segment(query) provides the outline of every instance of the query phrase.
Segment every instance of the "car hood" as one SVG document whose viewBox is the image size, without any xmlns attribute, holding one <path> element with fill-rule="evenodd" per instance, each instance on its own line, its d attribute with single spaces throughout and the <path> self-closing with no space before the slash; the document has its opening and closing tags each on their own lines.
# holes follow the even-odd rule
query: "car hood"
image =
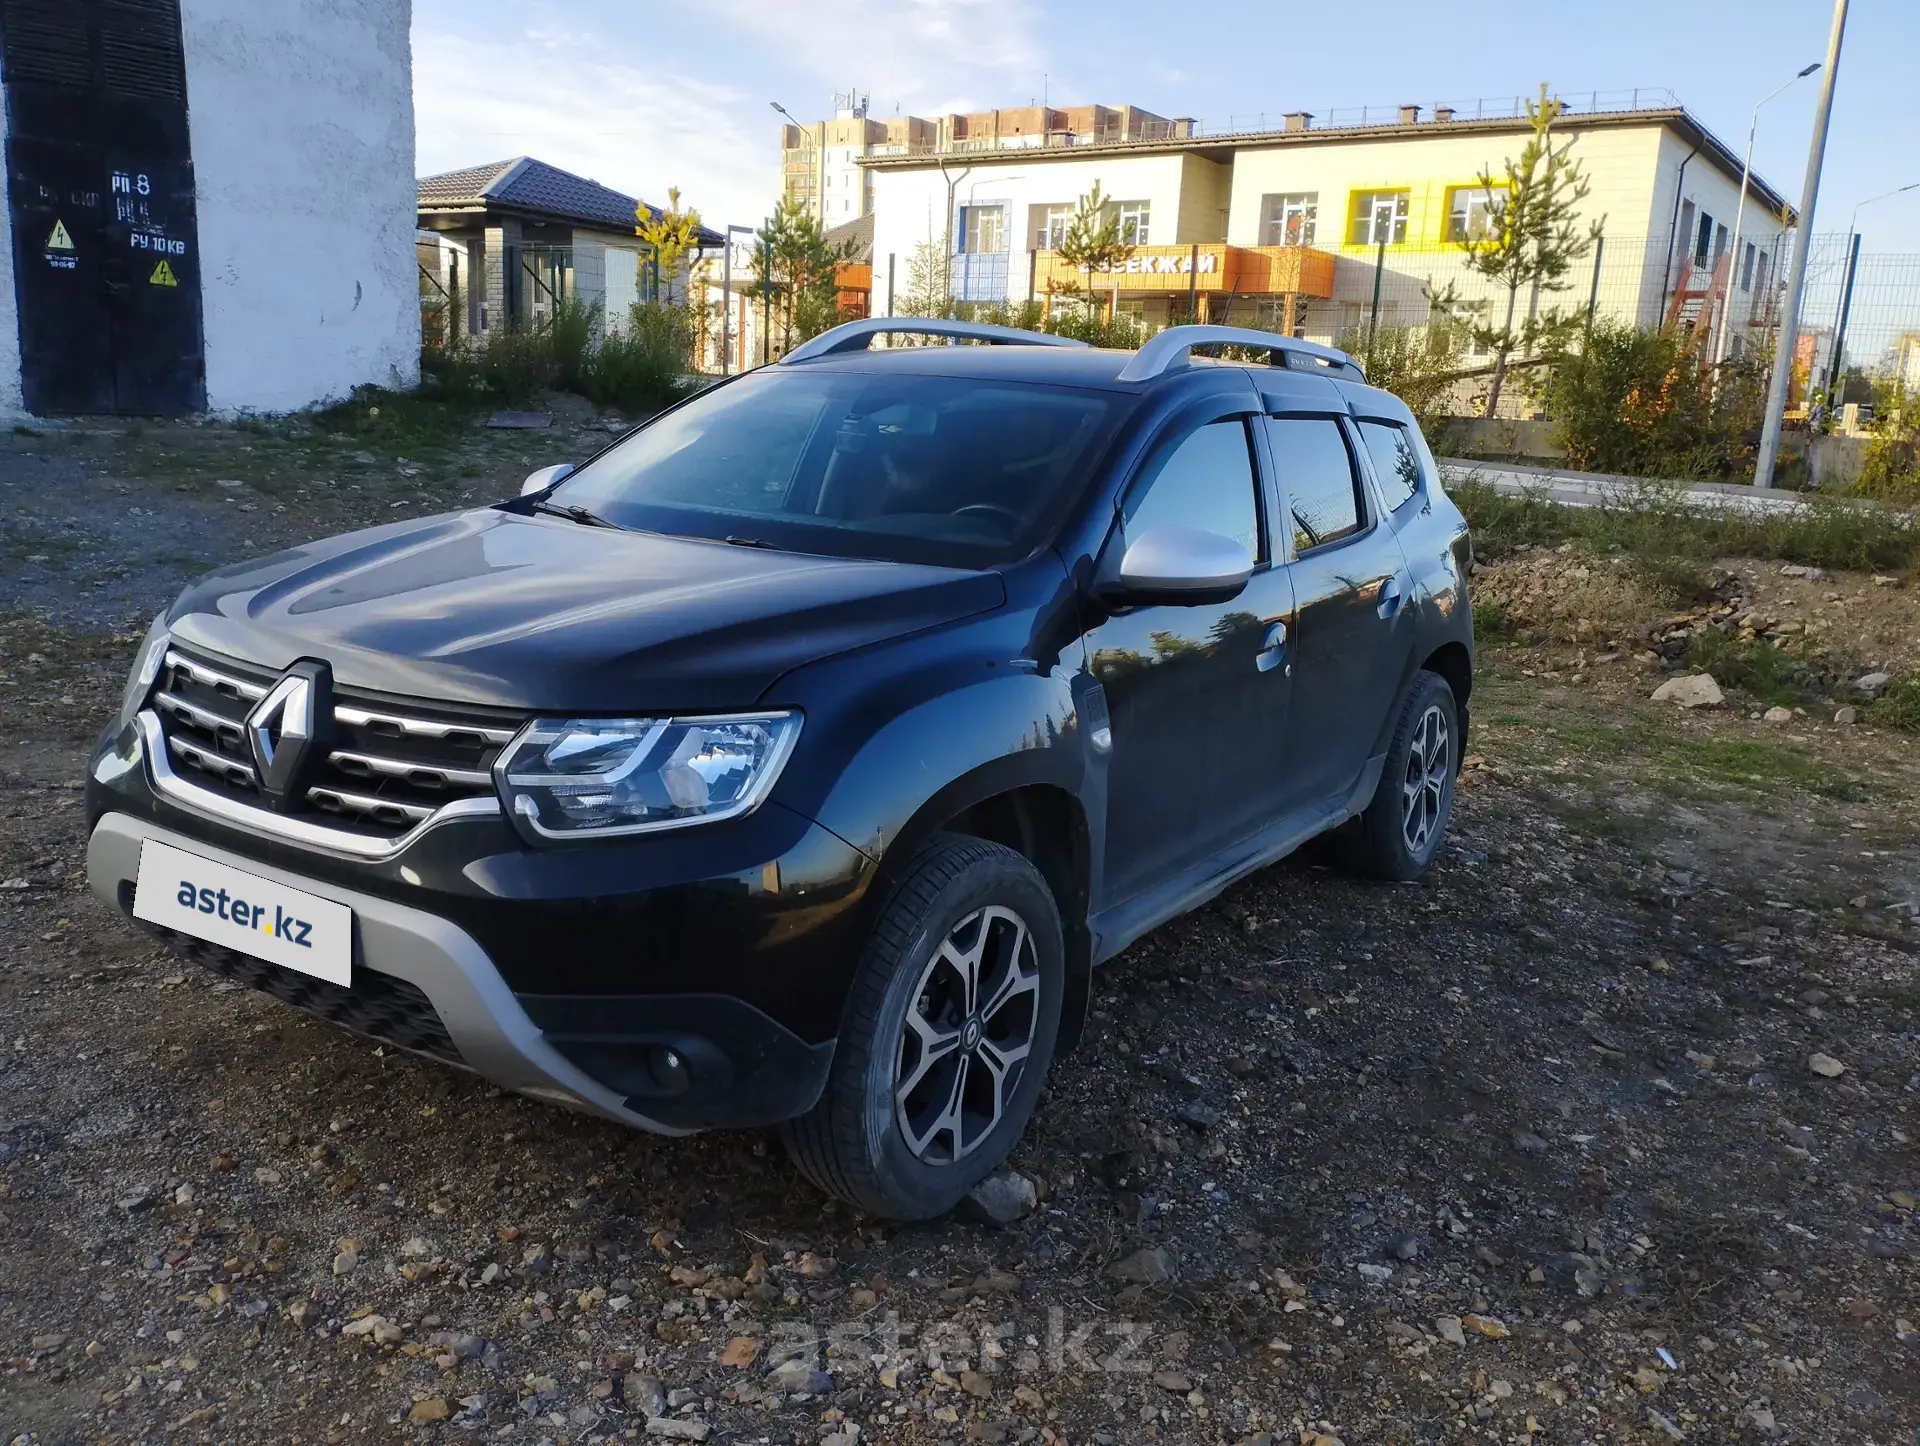
<svg viewBox="0 0 1920 1446">
<path fill-rule="evenodd" d="M 326 659 L 342 687 L 454 702 L 549 711 L 692 711 L 749 705 L 793 667 L 996 608 L 1006 597 L 997 573 L 796 554 L 604 528 L 490 508 L 396 524 L 303 546 L 210 574 L 186 590 L 168 616 L 181 644 L 277 670 L 301 658 Z"/>
</svg>

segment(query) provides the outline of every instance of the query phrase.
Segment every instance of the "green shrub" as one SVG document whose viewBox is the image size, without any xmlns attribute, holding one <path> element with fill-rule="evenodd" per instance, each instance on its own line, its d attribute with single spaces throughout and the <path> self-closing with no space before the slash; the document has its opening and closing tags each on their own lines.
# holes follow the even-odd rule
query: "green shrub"
<svg viewBox="0 0 1920 1446">
<path fill-rule="evenodd" d="M 1920 402 L 1910 399 L 1903 384 L 1896 380 L 1878 407 L 1872 435 L 1866 449 L 1861 473 L 1853 489 L 1862 496 L 1910 507 L 1920 502 Z"/>
<path fill-rule="evenodd" d="M 1730 363 L 1721 366 L 1717 385 L 1711 368 L 1703 365 L 1695 335 L 1672 328 L 1644 330 L 1623 322 L 1603 319 L 1549 353 L 1533 384 L 1533 394 L 1553 423 L 1553 435 L 1572 465 L 1582 469 L 1636 476 L 1693 479 L 1733 476 L 1751 467 L 1764 401 L 1766 375 L 1758 364 Z"/>
<path fill-rule="evenodd" d="M 692 344 L 690 320 L 685 307 L 644 302 L 633 307 L 625 327 L 609 334 L 598 307 L 567 301 L 551 317 L 522 328 L 494 328 L 457 347 L 426 349 L 422 362 L 424 390 L 446 399 L 493 405 L 523 405 L 548 390 L 566 391 L 631 412 L 651 412 L 676 401 L 690 363 Z"/>
<path fill-rule="evenodd" d="M 1920 736 L 1920 670 L 1909 670 L 1898 675 L 1890 682 L 1880 698 L 1867 707 L 1866 716 L 1873 723 Z"/>
</svg>

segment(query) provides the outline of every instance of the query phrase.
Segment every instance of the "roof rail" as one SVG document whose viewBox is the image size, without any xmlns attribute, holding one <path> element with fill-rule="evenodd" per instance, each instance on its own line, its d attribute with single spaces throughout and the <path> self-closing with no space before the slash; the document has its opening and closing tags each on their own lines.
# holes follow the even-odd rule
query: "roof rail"
<svg viewBox="0 0 1920 1446">
<path fill-rule="evenodd" d="M 890 318 L 861 319 L 841 324 L 801 344 L 781 359 L 783 364 L 812 360 L 825 356 L 867 349 L 874 336 L 897 333 L 952 337 L 1005 345 L 1084 347 L 1088 344 L 1075 339 L 1010 327 L 942 318 Z"/>
<path fill-rule="evenodd" d="M 1167 328 L 1148 339 L 1116 377 L 1120 382 L 1142 382 L 1188 363 L 1190 350 L 1197 346 L 1230 345 L 1269 351 L 1272 365 L 1305 370 L 1324 370 L 1359 381 L 1366 380 L 1360 362 L 1344 351 L 1275 333 L 1215 325 L 1178 325 Z"/>
</svg>

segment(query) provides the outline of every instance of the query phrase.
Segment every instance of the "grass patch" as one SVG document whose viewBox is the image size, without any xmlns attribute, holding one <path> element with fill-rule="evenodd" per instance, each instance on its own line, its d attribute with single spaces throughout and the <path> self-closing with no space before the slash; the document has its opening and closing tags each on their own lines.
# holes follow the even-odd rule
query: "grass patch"
<svg viewBox="0 0 1920 1446">
<path fill-rule="evenodd" d="M 348 442 L 371 452 L 424 459 L 449 449 L 470 436 L 482 405 L 472 398 L 442 396 L 430 392 L 402 393 L 364 386 L 348 400 L 314 413 L 311 420 L 318 431 L 336 442 Z"/>
<path fill-rule="evenodd" d="M 1767 705 L 1792 706 L 1817 701 L 1819 695 L 1805 666 L 1792 654 L 1768 641 L 1744 641 L 1724 629 L 1707 629 L 1693 634 L 1688 640 L 1685 657 L 1688 665 L 1697 671 L 1709 673 L 1724 687 L 1732 687 Z"/>
<path fill-rule="evenodd" d="M 1862 781 L 1828 765 L 1797 748 L 1761 740 L 1730 738 L 1678 738 L 1670 740 L 1662 751 L 1672 764 L 1720 783 L 1769 791 L 1783 787 L 1809 792 L 1841 802 L 1864 802 L 1870 794 Z"/>
<path fill-rule="evenodd" d="M 1496 646 L 1526 641 L 1529 636 L 1516 622 L 1506 607 L 1495 599 L 1476 596 L 1472 604 L 1474 639 L 1478 646 Z"/>
<path fill-rule="evenodd" d="M 1570 507 L 1555 503 L 1538 493 L 1501 494 L 1491 483 L 1471 475 L 1450 485 L 1447 491 L 1468 517 L 1477 553 L 1491 560 L 1529 547 L 1578 542 L 1601 554 L 1625 553 L 1660 571 L 1706 563 L 1721 556 L 1747 556 L 1844 570 L 1898 572 L 1920 565 L 1920 524 L 1913 509 L 1866 506 L 1812 494 L 1794 509 L 1755 513 L 1743 509 L 1707 507 L 1678 487 L 1653 482 L 1631 489 L 1619 499 L 1597 507 Z"/>
</svg>

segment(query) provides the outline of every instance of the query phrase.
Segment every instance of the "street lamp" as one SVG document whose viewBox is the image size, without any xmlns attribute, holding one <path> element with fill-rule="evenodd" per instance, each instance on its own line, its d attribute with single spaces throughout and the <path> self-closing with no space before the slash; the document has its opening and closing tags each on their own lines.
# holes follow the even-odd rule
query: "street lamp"
<svg viewBox="0 0 1920 1446">
<path fill-rule="evenodd" d="M 1831 403 L 1839 389 L 1843 366 L 1845 341 L 1860 253 L 1861 237 L 1856 223 L 1860 210 L 1879 201 L 1920 188 L 1919 180 L 1864 200 L 1856 205 L 1850 217 L 1846 265 L 1834 335 L 1834 343 L 1828 369 L 1826 389 Z"/>
<path fill-rule="evenodd" d="M 1716 371 L 1724 359 L 1727 337 L 1732 321 L 1734 293 L 1740 265 L 1743 219 L 1751 173 L 1751 163 L 1760 108 L 1800 81 L 1819 71 L 1823 67 L 1819 61 L 1802 68 L 1796 75 L 1761 99 L 1753 109 L 1729 256 L 1729 277 L 1719 326 L 1716 334 L 1713 362 Z"/>
<path fill-rule="evenodd" d="M 795 127 L 814 156 L 813 205 L 816 215 L 824 226 L 824 198 L 822 194 L 824 182 L 822 158 L 823 154 L 821 147 L 815 143 L 809 128 L 798 120 L 779 101 L 770 101 L 771 108 Z"/>
</svg>

